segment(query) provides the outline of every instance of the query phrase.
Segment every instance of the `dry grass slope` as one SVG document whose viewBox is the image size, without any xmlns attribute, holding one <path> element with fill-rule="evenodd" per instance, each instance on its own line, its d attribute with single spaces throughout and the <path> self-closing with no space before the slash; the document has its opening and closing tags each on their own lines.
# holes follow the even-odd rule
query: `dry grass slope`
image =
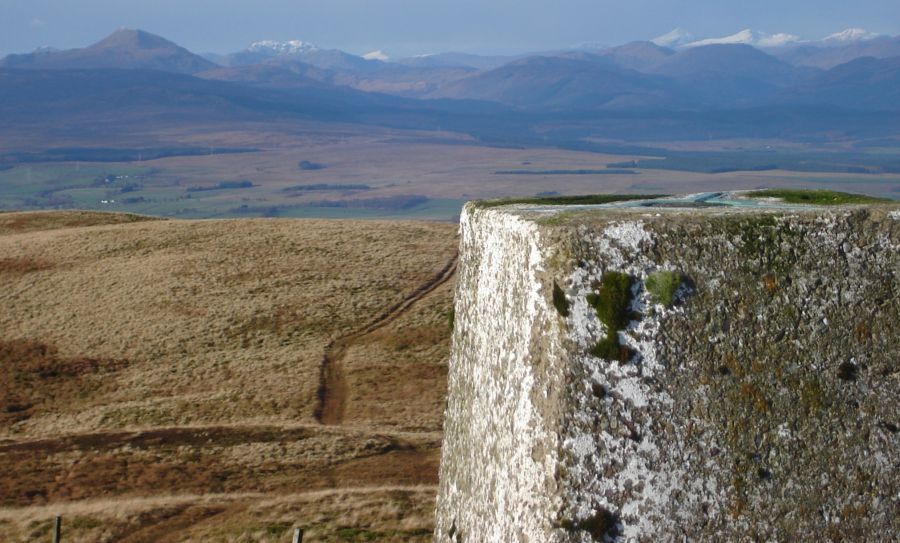
<svg viewBox="0 0 900 543">
<path fill-rule="evenodd" d="M 433 277 L 452 259 L 457 245 L 452 224 L 322 221 L 148 221 L 131 216 L 76 213 L 0 214 L 0 448 L 0 541 L 26 541 L 45 538 L 53 515 L 64 513 L 66 541 L 285 541 L 294 525 L 307 527 L 310 538 L 323 541 L 428 540 L 437 471 L 449 335 L 447 317 L 452 299 L 452 282 L 440 285 L 383 327 L 346 346 L 343 362 L 349 390 L 342 427 L 323 427 L 314 418 L 322 353 L 329 341 L 359 331 Z"/>
<path fill-rule="evenodd" d="M 18 212 L 0 213 L 0 235 L 69 228 L 129 223 L 156 220 L 160 219 L 148 216 L 125 213 L 108 213 L 88 211 L 74 211 L 56 212 L 43 211 L 39 212 Z"/>
</svg>

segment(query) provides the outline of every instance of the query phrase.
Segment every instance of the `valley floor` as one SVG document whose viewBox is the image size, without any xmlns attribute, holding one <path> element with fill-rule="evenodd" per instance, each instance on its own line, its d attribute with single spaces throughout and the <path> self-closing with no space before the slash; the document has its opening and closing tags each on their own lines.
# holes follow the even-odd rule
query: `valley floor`
<svg viewBox="0 0 900 543">
<path fill-rule="evenodd" d="M 608 193 L 669 194 L 776 187 L 825 188 L 897 199 L 900 176 L 895 173 L 835 173 L 851 165 L 841 162 L 853 155 L 854 147 L 821 148 L 772 139 L 649 143 L 668 157 L 558 149 L 551 146 L 494 147 L 467 136 L 450 132 L 425 132 L 349 125 L 296 123 L 225 123 L 176 126 L 141 125 L 138 132 L 88 137 L 80 130 L 67 136 L 0 128 L 0 155 L 18 148 L 37 153 L 56 148 L 84 148 L 85 160 L 11 162 L 6 165 L 0 156 L 0 210 L 84 209 L 145 214 L 183 219 L 272 217 L 285 218 L 366 218 L 456 221 L 465 200 L 557 194 L 571 195 Z M 209 154 L 126 161 L 98 161 L 96 148 L 148 149 L 161 145 L 172 152 L 209 147 Z M 896 160 L 896 145 L 870 156 L 863 165 L 877 171 L 879 162 Z M 798 161 L 809 162 L 807 172 L 772 169 L 776 163 L 797 166 Z M 591 141 L 584 144 L 621 146 L 622 142 Z M 215 149 L 257 149 L 252 152 L 219 152 Z"/>
</svg>

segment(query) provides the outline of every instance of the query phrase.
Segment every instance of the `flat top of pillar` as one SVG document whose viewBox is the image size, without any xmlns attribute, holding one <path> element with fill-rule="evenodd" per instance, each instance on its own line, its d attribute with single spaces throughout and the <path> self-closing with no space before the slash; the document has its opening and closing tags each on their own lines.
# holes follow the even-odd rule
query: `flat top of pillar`
<svg viewBox="0 0 900 543">
<path fill-rule="evenodd" d="M 470 204 L 476 209 L 495 208 L 525 215 L 557 215 L 563 212 L 597 212 L 604 211 L 678 213 L 703 211 L 715 214 L 742 212 L 774 212 L 823 211 L 829 209 L 855 208 L 869 206 L 886 209 L 893 218 L 900 219 L 900 209 L 900 201 L 863 195 L 824 190 L 780 189 L 767 189 L 751 191 L 707 192 L 682 195 L 617 195 L 611 194 L 579 196 L 559 196 L 480 201 Z"/>
</svg>

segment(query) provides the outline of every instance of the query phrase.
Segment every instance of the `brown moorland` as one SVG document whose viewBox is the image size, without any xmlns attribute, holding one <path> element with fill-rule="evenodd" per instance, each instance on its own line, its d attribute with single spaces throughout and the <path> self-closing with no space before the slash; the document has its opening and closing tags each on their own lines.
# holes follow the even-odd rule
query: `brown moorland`
<svg viewBox="0 0 900 543">
<path fill-rule="evenodd" d="M 456 244 L 454 224 L 405 222 L 284 220 L 160 221 L 102 213 L 13 213 L 0 215 L 0 425 L 0 541 L 29 541 L 49 538 L 53 516 L 62 514 L 64 541 L 288 541 L 294 527 L 305 527 L 308 541 L 428 541 L 438 464 Z M 325 426 L 315 418 L 328 394 L 342 393 L 340 420 Z M 323 386 L 325 350 L 330 350 L 344 377 L 340 391 Z"/>
</svg>

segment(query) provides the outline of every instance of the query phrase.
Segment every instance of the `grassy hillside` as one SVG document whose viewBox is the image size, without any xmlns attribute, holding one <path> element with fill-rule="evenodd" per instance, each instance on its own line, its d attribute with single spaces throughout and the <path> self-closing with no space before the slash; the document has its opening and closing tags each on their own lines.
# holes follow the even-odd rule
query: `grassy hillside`
<svg viewBox="0 0 900 543">
<path fill-rule="evenodd" d="M 0 213 L 0 236 L 75 227 L 120 224 L 156 220 L 160 220 L 154 217 L 123 213 L 109 213 L 85 211 L 74 211 L 70 212 L 28 212 Z"/>
<path fill-rule="evenodd" d="M 287 541 L 294 526 L 306 527 L 309 540 L 429 540 L 436 479 L 449 337 L 447 319 L 452 301 L 452 266 L 456 245 L 454 225 L 389 222 L 251 220 L 225 221 L 144 221 L 134 216 L 74 213 L 22 214 L 0 214 L 0 464 L 0 541 L 26 541 L 48 538 L 52 516 L 64 515 L 64 541 Z M 315 419 L 324 393 L 341 395 L 342 418 L 327 427 Z M 323 356 L 335 339 L 342 348 L 330 357 L 343 376 L 340 389 L 324 388 Z"/>
</svg>

